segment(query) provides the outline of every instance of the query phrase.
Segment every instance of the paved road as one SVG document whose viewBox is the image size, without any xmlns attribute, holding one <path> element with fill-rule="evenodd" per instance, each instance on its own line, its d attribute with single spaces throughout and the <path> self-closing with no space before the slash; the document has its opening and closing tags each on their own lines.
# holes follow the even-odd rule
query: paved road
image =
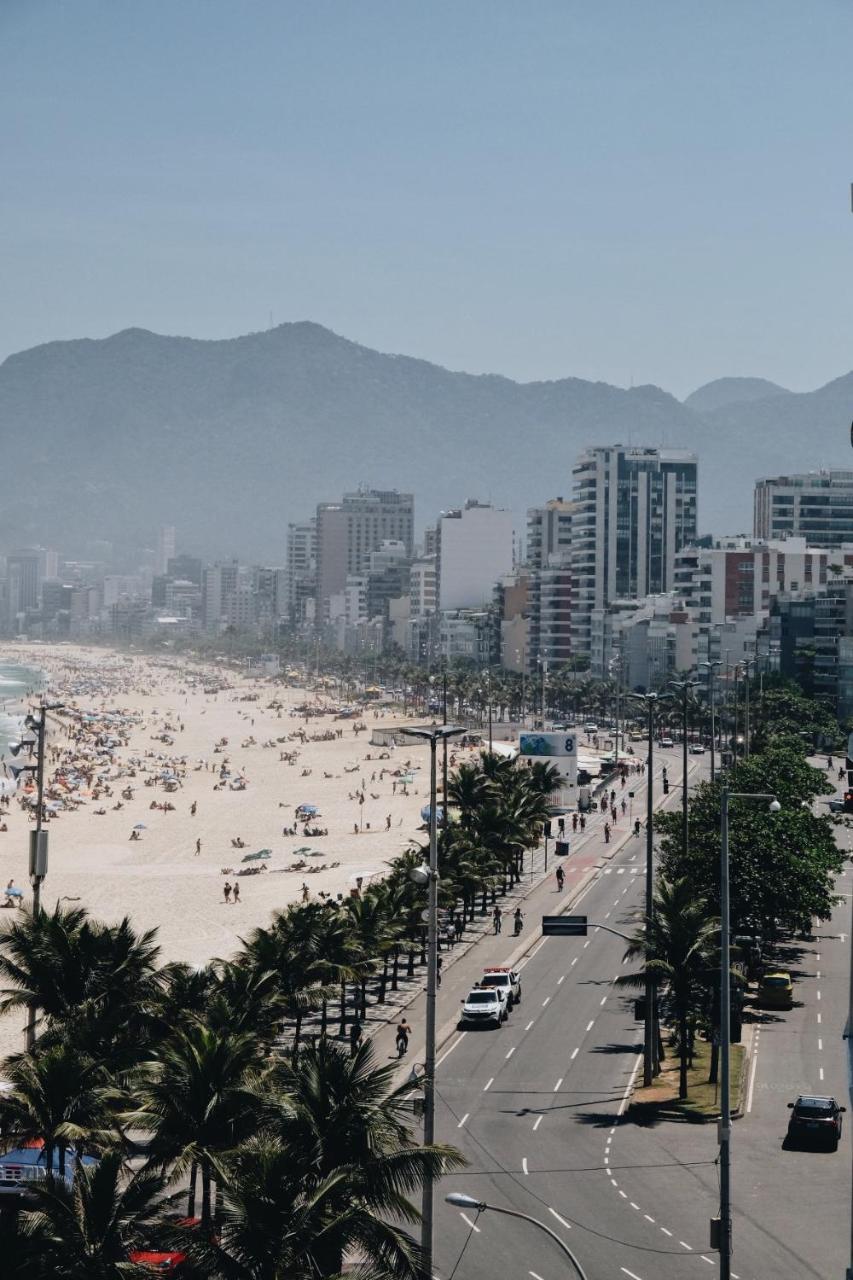
<svg viewBox="0 0 853 1280">
<path fill-rule="evenodd" d="M 468 1169 L 444 1181 L 441 1194 L 453 1188 L 543 1219 L 569 1242 L 593 1280 L 677 1280 L 714 1273 L 718 1256 L 708 1248 L 708 1222 L 718 1209 L 716 1126 L 662 1125 L 644 1129 L 618 1120 L 638 1057 L 642 1029 L 633 1020 L 632 998 L 614 989 L 613 979 L 622 972 L 623 941 L 601 930 L 584 940 L 549 938 L 538 943 L 523 966 L 524 1000 L 499 1032 L 468 1032 L 447 1042 L 438 1074 L 437 1136 L 460 1146 L 470 1162 Z M 789 957 L 799 1001 L 792 1013 L 761 1015 L 745 1116 L 735 1124 L 733 1149 L 734 1275 L 743 1280 L 844 1277 L 849 1252 L 853 1114 L 838 1154 L 782 1150 L 789 1100 L 800 1091 L 830 1092 L 842 1100 L 848 1095 L 845 1029 L 849 1000 L 851 900 L 846 896 L 831 922 Z M 547 1280 L 567 1274 L 565 1258 L 534 1227 L 487 1212 L 477 1222 L 442 1203 L 437 1206 L 436 1275 L 462 1280 L 492 1271 L 498 1276 Z M 642 848 L 631 838 L 587 887 L 580 909 L 593 919 L 630 932 L 643 898 Z M 839 891 L 853 893 L 853 876 L 843 875 Z M 678 780 L 677 753 L 671 753 L 669 778 Z"/>
</svg>

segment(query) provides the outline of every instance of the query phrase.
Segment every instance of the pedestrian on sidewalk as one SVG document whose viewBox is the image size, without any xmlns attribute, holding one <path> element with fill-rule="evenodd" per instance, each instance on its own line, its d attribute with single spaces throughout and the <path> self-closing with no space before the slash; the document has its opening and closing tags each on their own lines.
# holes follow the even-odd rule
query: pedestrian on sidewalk
<svg viewBox="0 0 853 1280">
<path fill-rule="evenodd" d="M 561 816 L 558 820 L 558 828 L 561 838 L 565 833 L 565 819 Z"/>
<path fill-rule="evenodd" d="M 576 832 L 578 827 L 578 815 L 575 811 L 572 816 L 572 826 L 573 832 Z"/>
<path fill-rule="evenodd" d="M 362 1040 L 362 1030 L 360 1021 L 357 1017 L 350 1025 L 349 1039 L 350 1045 L 350 1053 L 351 1057 L 355 1057 Z"/>
<path fill-rule="evenodd" d="M 580 827 L 582 833 L 585 829 L 586 823 L 586 819 L 585 814 L 581 813 L 579 819 Z"/>
<path fill-rule="evenodd" d="M 442 973 L 443 957 L 439 953 L 436 958 L 437 962 L 437 985 L 440 989 L 442 978 Z"/>
<path fill-rule="evenodd" d="M 604 836 L 605 844 L 609 844 L 610 840 L 611 830 L 610 825 L 605 821 L 604 828 Z"/>
<path fill-rule="evenodd" d="M 454 919 L 454 928 L 457 941 L 461 941 L 463 936 L 464 928 L 464 922 L 461 913 L 457 912 Z"/>
<path fill-rule="evenodd" d="M 517 907 L 514 913 L 514 936 L 518 936 L 522 930 L 524 918 L 520 907 Z"/>
<path fill-rule="evenodd" d="M 500 906 L 496 904 L 493 911 L 493 930 L 495 936 L 501 933 L 502 925 L 502 914 Z"/>
</svg>

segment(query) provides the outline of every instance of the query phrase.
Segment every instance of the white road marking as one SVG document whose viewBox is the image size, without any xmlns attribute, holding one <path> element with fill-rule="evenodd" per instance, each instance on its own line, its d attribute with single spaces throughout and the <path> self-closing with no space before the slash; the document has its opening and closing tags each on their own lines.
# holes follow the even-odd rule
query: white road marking
<svg viewBox="0 0 853 1280">
<path fill-rule="evenodd" d="M 704 1255 L 699 1255 L 703 1261 L 711 1265 L 715 1265 L 714 1260 Z"/>
<path fill-rule="evenodd" d="M 756 1043 L 750 1066 L 746 1105 L 746 1112 L 750 1113 L 752 1109 L 757 1063 L 758 1044 Z"/>
<path fill-rule="evenodd" d="M 579 1051 L 579 1047 L 576 1047 L 570 1056 L 570 1061 L 573 1061 L 577 1055 Z"/>
<path fill-rule="evenodd" d="M 621 1197 L 627 1199 L 627 1195 L 624 1191 L 620 1189 L 619 1193 Z"/>
<path fill-rule="evenodd" d="M 818 970 L 815 975 L 817 980 L 820 980 L 821 976 L 821 972 Z"/>
<path fill-rule="evenodd" d="M 823 1046 L 821 1037 L 819 1037 L 818 1040 L 818 1047 L 819 1051 L 822 1051 Z"/>
<path fill-rule="evenodd" d="M 539 1274 L 532 1271 L 529 1271 L 529 1275 L 535 1280 L 542 1280 L 542 1277 L 538 1275 Z"/>
<path fill-rule="evenodd" d="M 515 1051 L 515 1045 L 508 1050 L 505 1056 L 506 1059 L 509 1059 Z"/>
<path fill-rule="evenodd" d="M 533 1126 L 534 1133 L 538 1128 L 541 1123 L 543 1117 L 541 1114 L 536 1120 Z"/>
<path fill-rule="evenodd" d="M 558 1092 L 563 1082 L 563 1076 L 557 1080 L 557 1081 L 554 1087 L 554 1092 Z"/>
<path fill-rule="evenodd" d="M 610 915 L 611 915 L 611 911 L 607 911 L 609 912 L 606 912 L 603 918 L 606 920 L 609 919 Z"/>
<path fill-rule="evenodd" d="M 525 1032 L 529 1030 L 534 1024 L 535 1019 L 534 1021 L 532 1018 L 524 1028 Z"/>
<path fill-rule="evenodd" d="M 460 1216 L 470 1229 L 477 1233 L 480 1233 L 481 1229 L 463 1212 L 460 1212 Z"/>
<path fill-rule="evenodd" d="M 606 1002 L 608 998 L 606 994 L 605 996 L 603 996 L 600 1002 L 600 1006 L 603 1006 Z"/>
<path fill-rule="evenodd" d="M 816 997 L 819 1002 L 821 999 L 821 992 L 818 990 L 816 993 Z"/>
<path fill-rule="evenodd" d="M 643 1054 L 639 1052 L 626 1087 L 618 1110 L 617 1115 L 621 1116 L 624 1111 L 634 1083 L 635 1078 L 643 1059 Z"/>
<path fill-rule="evenodd" d="M 655 1219 L 650 1215 L 646 1213 L 643 1214 L 644 1218 L 650 1222 L 650 1223 L 655 1224 Z"/>
<path fill-rule="evenodd" d="M 820 1012 L 818 1012 L 817 1015 L 817 1021 L 818 1025 L 820 1025 L 822 1021 L 822 1016 Z"/>
<path fill-rule="evenodd" d="M 639 1211 L 639 1205 L 638 1205 L 634 1202 L 629 1202 L 631 1207 L 637 1211 Z"/>
<path fill-rule="evenodd" d="M 693 1252 L 692 1246 L 683 1241 L 679 1241 L 682 1247 L 689 1251 Z"/>
<path fill-rule="evenodd" d="M 529 1173 L 527 1163 L 527 1159 L 525 1156 L 522 1160 L 522 1169 L 523 1173 L 527 1176 Z"/>
<path fill-rule="evenodd" d="M 578 957 L 574 957 L 571 962 L 572 967 L 573 966 L 577 963 Z"/>
<path fill-rule="evenodd" d="M 824 1070 L 821 1066 L 819 1069 L 819 1078 L 822 1082 L 824 1078 Z"/>
<path fill-rule="evenodd" d="M 597 934 L 600 930 L 600 926 L 596 926 L 594 929 L 594 933 Z"/>
<path fill-rule="evenodd" d="M 618 875 L 622 875 L 625 873 L 626 869 L 625 867 L 621 867 L 617 869 L 617 873 Z"/>
<path fill-rule="evenodd" d="M 558 981 L 557 985 L 561 985 L 565 980 L 566 975 L 562 975 L 558 980 Z"/>
<path fill-rule="evenodd" d="M 586 939 L 588 940 L 584 943 L 584 949 L 586 949 L 590 944 L 590 939 Z"/>
<path fill-rule="evenodd" d="M 594 1024 L 594 1019 L 587 1024 L 586 1030 L 587 1034 L 592 1028 Z"/>
<path fill-rule="evenodd" d="M 630 1277 L 630 1280 L 640 1280 L 642 1279 L 635 1274 L 624 1267 L 620 1267 L 620 1269 L 626 1276 Z"/>
<path fill-rule="evenodd" d="M 663 1227 L 660 1227 L 661 1231 L 669 1237 L 671 1238 L 673 1234 L 672 1232 L 667 1229 Z"/>
<path fill-rule="evenodd" d="M 469 1117 L 470 1113 L 465 1113 L 457 1125 L 457 1128 L 462 1128 L 466 1122 Z"/>
<path fill-rule="evenodd" d="M 571 1229 L 571 1224 L 567 1221 L 549 1205 L 549 1211 L 555 1218 L 559 1222 L 567 1229 Z"/>
<path fill-rule="evenodd" d="M 542 1003 L 543 1008 L 547 1006 L 547 1005 L 550 1001 L 551 997 L 549 996 L 544 999 Z"/>
<path fill-rule="evenodd" d="M 467 1032 L 461 1032 L 456 1039 L 448 1048 L 442 1056 L 436 1062 L 436 1068 L 442 1064 L 458 1045 L 467 1034 Z"/>
<path fill-rule="evenodd" d="M 494 1081 L 494 1076 L 488 1080 L 482 1091 L 488 1091 Z"/>
</svg>

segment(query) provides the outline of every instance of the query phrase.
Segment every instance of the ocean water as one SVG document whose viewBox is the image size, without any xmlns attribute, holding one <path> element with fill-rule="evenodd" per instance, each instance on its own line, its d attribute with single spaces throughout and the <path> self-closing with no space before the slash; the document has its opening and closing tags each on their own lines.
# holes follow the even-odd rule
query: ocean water
<svg viewBox="0 0 853 1280">
<path fill-rule="evenodd" d="M 35 668 L 0 661 L 0 753 L 6 753 L 8 744 L 17 740 L 23 730 L 23 720 L 29 699 L 43 687 L 44 681 L 43 673 Z"/>
</svg>

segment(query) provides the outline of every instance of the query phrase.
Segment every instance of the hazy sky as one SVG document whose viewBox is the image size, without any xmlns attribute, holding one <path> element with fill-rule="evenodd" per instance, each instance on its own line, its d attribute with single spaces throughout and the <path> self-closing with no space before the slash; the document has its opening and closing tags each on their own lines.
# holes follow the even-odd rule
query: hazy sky
<svg viewBox="0 0 853 1280">
<path fill-rule="evenodd" d="M 572 375 L 618 383 L 656 382 L 679 395 L 723 374 L 758 374 L 801 390 L 853 368 L 851 336 L 853 5 L 845 0 L 426 0 L 0 0 L 0 217 L 0 356 L 52 339 L 103 336 L 130 325 L 202 337 L 232 336 L 286 320 L 313 319 L 366 344 L 473 371 L 496 371 L 524 380 Z"/>
</svg>

